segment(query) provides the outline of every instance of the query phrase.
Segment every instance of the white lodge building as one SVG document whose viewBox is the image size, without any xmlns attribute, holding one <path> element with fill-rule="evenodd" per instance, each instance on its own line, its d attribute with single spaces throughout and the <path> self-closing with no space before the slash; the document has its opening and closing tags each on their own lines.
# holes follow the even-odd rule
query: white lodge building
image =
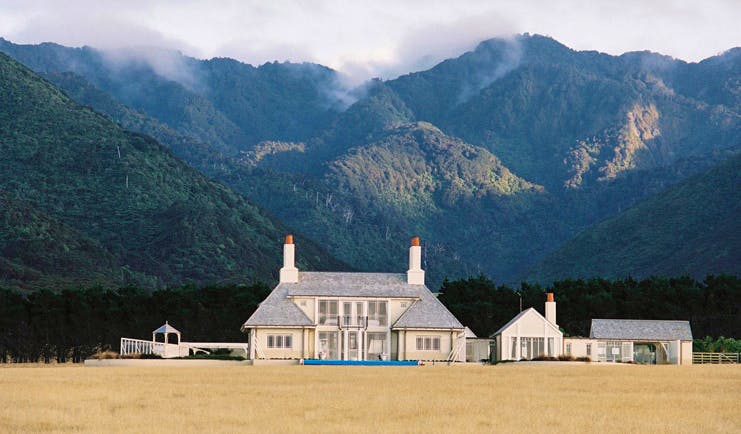
<svg viewBox="0 0 741 434">
<path fill-rule="evenodd" d="M 284 264 L 280 271 L 280 282 L 242 327 L 243 332 L 249 333 L 250 359 L 412 360 L 466 361 L 464 327 L 424 284 L 424 272 L 421 268 L 421 248 L 417 237 L 412 239 L 409 255 L 409 268 L 407 273 L 301 272 L 295 266 L 293 236 L 287 235 L 284 247 Z"/>
</svg>

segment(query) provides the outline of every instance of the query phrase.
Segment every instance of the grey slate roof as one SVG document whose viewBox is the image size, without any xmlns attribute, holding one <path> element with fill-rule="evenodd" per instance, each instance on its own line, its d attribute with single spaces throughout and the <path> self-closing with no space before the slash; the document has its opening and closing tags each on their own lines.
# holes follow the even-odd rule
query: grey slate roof
<svg viewBox="0 0 741 434">
<path fill-rule="evenodd" d="M 419 291 L 424 285 L 409 285 L 406 281 L 406 275 L 402 273 L 365 273 L 331 272 L 300 272 L 298 284 L 292 284 L 288 292 L 288 296 L 325 296 L 348 297 L 388 297 L 415 298 L 419 297 Z"/>
<path fill-rule="evenodd" d="M 650 340 L 664 341 L 675 340 L 692 340 L 692 335 L 689 321 L 645 320 L 611 319 L 593 319 L 591 323 L 590 337 L 598 339 Z"/>
<path fill-rule="evenodd" d="M 406 298 L 417 299 L 401 316 L 393 326 L 401 328 L 447 328 L 464 329 L 463 325 L 450 313 L 424 285 L 410 285 L 406 283 L 406 275 L 402 273 L 348 273 L 326 272 L 299 272 L 299 283 L 280 283 L 262 303 L 249 319 L 244 323 L 243 328 L 259 326 L 313 326 L 312 322 L 289 297 L 296 296 L 323 297 L 363 297 Z"/>
<path fill-rule="evenodd" d="M 289 287 L 296 284 L 280 283 L 259 306 L 242 327 L 243 328 L 254 326 L 309 326 L 313 325 L 310 319 L 304 313 L 294 302 L 287 298 Z"/>
<path fill-rule="evenodd" d="M 464 329 L 464 327 L 432 293 L 424 285 L 417 285 L 420 299 L 407 309 L 392 326 L 392 328 L 427 328 L 434 329 L 438 328 L 449 329 Z"/>
</svg>

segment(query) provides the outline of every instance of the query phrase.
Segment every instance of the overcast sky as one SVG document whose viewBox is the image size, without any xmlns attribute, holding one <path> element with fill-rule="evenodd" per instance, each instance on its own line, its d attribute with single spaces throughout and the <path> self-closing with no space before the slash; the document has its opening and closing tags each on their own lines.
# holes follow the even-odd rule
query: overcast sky
<svg viewBox="0 0 741 434">
<path fill-rule="evenodd" d="M 457 56 L 487 38 L 526 32 L 548 35 L 573 48 L 595 50 L 615 54 L 636 50 L 651 50 L 689 61 L 697 61 L 741 44 L 741 0 L 674 1 L 662 0 L 567 0 L 561 1 L 497 0 L 372 0 L 363 2 L 347 0 L 229 0 L 213 1 L 191 0 L 131 0 L 117 1 L 95 0 L 0 0 L 0 35 L 16 43 L 35 43 L 51 41 L 70 46 L 88 45 L 103 48 L 147 45 L 178 49 L 188 55 L 200 58 L 227 56 L 256 65 L 275 60 L 306 61 L 321 63 L 358 78 L 377 76 L 389 78 L 402 73 L 427 68 L 445 58 Z"/>
</svg>

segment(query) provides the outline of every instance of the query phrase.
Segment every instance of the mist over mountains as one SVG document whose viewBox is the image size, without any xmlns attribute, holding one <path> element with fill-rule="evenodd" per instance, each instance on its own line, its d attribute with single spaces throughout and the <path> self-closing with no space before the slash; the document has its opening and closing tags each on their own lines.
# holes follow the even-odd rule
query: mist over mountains
<svg viewBox="0 0 741 434">
<path fill-rule="evenodd" d="M 600 275 L 608 277 L 717 272 L 739 273 L 738 237 L 715 236 L 707 243 L 705 222 L 671 187 L 679 182 L 699 200 L 714 186 L 707 176 L 696 176 L 737 155 L 741 141 L 741 52 L 738 47 L 698 63 L 689 63 L 646 51 L 617 56 L 572 50 L 552 39 L 534 34 L 482 41 L 475 49 L 425 70 L 385 81 L 373 80 L 353 89 L 346 88 L 339 73 L 317 64 L 270 63 L 255 67 L 229 59 L 198 60 L 165 50 L 119 50 L 112 52 L 47 44 L 19 46 L 0 38 L 0 50 L 43 76 L 79 103 L 107 116 L 125 129 L 154 137 L 185 162 L 244 196 L 282 224 L 302 234 L 354 269 L 372 271 L 404 271 L 406 242 L 412 234 L 425 239 L 424 260 L 432 288 L 444 279 L 486 273 L 498 281 Z M 639 249 L 621 235 L 641 230 L 642 220 L 612 226 L 598 225 L 605 220 L 628 215 L 639 205 L 642 215 L 665 229 L 642 231 L 641 244 L 661 246 L 666 237 L 685 240 L 671 250 L 693 252 L 698 243 L 705 243 L 703 259 L 654 267 L 647 266 L 664 247 Z M 602 234 L 598 245 L 604 255 L 634 260 L 603 260 L 607 268 L 588 265 L 589 258 L 575 259 L 574 252 L 592 249 L 585 244 L 592 226 Z M 717 215 L 733 215 L 738 208 L 738 195 L 723 194 L 704 204 Z M 724 220 L 721 232 L 740 233 L 737 219 Z M 713 258 L 714 248 L 726 255 L 721 268 Z M 570 267 L 551 267 L 568 254 Z M 732 177 L 727 192 L 738 191 L 738 177 Z M 191 212 L 187 200 L 176 214 Z"/>
</svg>

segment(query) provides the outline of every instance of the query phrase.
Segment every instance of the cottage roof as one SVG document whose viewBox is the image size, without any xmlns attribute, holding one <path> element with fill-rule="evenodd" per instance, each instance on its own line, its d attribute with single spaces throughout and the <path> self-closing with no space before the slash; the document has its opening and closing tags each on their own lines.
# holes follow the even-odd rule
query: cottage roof
<svg viewBox="0 0 741 434">
<path fill-rule="evenodd" d="M 289 297 L 325 297 L 404 298 L 415 299 L 414 303 L 402 315 L 393 326 L 399 328 L 448 328 L 463 329 L 462 325 L 455 318 L 424 285 L 410 285 L 406 283 L 406 275 L 401 273 L 351 273 L 329 272 L 299 272 L 298 283 L 280 283 L 262 303 L 249 319 L 244 323 L 243 328 L 259 326 L 313 326 L 312 322 L 296 304 Z"/>
<path fill-rule="evenodd" d="M 299 272 L 299 283 L 291 284 L 288 290 L 288 296 L 325 296 L 348 297 L 384 297 L 415 298 L 419 297 L 419 292 L 423 285 L 408 285 L 406 279 L 406 275 L 401 273 L 364 273 L 342 272 Z"/>
<path fill-rule="evenodd" d="M 666 341 L 671 340 L 692 340 L 691 328 L 688 321 L 647 320 L 617 319 L 593 319 L 591 323 L 590 337 L 598 339 L 654 340 Z"/>
<path fill-rule="evenodd" d="M 464 327 L 449 311 L 424 285 L 408 285 L 418 287 L 419 300 L 415 301 L 413 305 L 408 308 L 393 325 L 392 328 L 422 328 L 435 329 L 439 328 L 448 329 L 464 329 Z"/>
<path fill-rule="evenodd" d="M 540 318 L 543 322 L 556 331 L 560 333 L 560 329 L 557 325 L 550 322 L 534 308 L 530 306 L 530 308 L 524 310 L 519 313 L 499 329 L 495 333 L 490 336 L 493 337 L 502 333 L 507 329 L 514 324 L 523 317 L 529 314 L 533 314 Z"/>
<path fill-rule="evenodd" d="M 301 309 L 287 297 L 289 288 L 297 284 L 280 283 L 258 307 L 248 320 L 244 323 L 243 328 L 253 326 L 310 326 L 314 324 L 311 321 Z"/>
<path fill-rule="evenodd" d="M 530 307 L 530 308 L 524 310 L 520 312 L 514 317 L 499 329 L 492 335 L 492 337 L 500 334 L 509 327 L 513 324 L 517 322 L 520 318 L 527 314 L 530 310 L 537 312 L 534 308 Z"/>
</svg>

